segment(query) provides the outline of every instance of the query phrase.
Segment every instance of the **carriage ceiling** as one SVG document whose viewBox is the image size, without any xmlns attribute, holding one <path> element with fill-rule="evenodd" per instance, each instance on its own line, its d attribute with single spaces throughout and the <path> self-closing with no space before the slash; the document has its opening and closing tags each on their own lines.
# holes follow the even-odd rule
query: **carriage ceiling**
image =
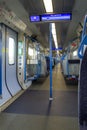
<svg viewBox="0 0 87 130">
<path fill-rule="evenodd" d="M 53 5 L 54 13 L 63 13 L 65 12 L 70 13 L 71 11 L 72 15 L 72 20 L 67 22 L 57 22 L 55 23 L 56 25 L 57 38 L 58 44 L 60 47 L 66 48 L 69 44 L 71 42 L 78 37 L 77 32 L 79 25 L 80 27 L 82 23 L 81 23 L 84 18 L 85 15 L 87 11 L 87 0 L 57 0 L 53 0 Z M 39 24 L 34 23 L 30 23 L 29 16 L 31 15 L 35 15 L 42 14 L 46 13 L 45 8 L 43 2 L 43 0 L 10 0 L 0 0 L 0 6 L 7 7 L 12 11 L 27 25 L 26 32 L 28 32 L 30 36 L 31 35 L 36 35 L 39 42 L 45 47 L 49 47 L 49 42 L 48 38 L 49 34 L 49 24 L 47 23 L 42 23 L 44 24 L 38 23 Z M 53 41 L 53 45 L 54 47 L 54 43 Z"/>
</svg>

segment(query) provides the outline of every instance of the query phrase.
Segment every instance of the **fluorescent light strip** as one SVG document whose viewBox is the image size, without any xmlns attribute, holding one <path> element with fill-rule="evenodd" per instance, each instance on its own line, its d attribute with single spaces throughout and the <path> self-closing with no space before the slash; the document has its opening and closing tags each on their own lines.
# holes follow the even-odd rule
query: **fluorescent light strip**
<svg viewBox="0 0 87 130">
<path fill-rule="evenodd" d="M 57 37 L 56 32 L 55 23 L 52 23 L 52 33 L 55 45 L 56 48 L 58 48 L 58 45 L 57 39 L 56 35 Z M 58 54 L 58 51 L 57 52 Z"/>
<path fill-rule="evenodd" d="M 53 12 L 53 9 L 52 0 L 43 0 L 46 11 L 47 12 Z M 56 36 L 56 32 L 55 23 L 52 23 L 52 33 L 55 45 L 56 48 L 58 48 L 58 44 Z M 57 52 L 58 54 L 58 51 Z"/>
<path fill-rule="evenodd" d="M 52 0 L 43 0 L 46 11 L 47 12 L 53 12 Z"/>
<path fill-rule="evenodd" d="M 52 23 L 52 33 L 54 40 L 55 43 L 55 47 L 58 48 L 57 37 L 56 36 L 56 32 L 55 23 Z"/>
</svg>

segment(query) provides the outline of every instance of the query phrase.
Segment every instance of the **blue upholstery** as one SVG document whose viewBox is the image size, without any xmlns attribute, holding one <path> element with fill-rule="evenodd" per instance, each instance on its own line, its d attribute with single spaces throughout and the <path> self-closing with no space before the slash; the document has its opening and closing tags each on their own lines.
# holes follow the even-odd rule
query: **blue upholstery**
<svg viewBox="0 0 87 130">
<path fill-rule="evenodd" d="M 80 74 L 79 89 L 79 121 L 81 125 L 85 125 L 83 124 L 87 125 L 87 48 L 86 48 L 82 61 L 81 65 Z"/>
</svg>

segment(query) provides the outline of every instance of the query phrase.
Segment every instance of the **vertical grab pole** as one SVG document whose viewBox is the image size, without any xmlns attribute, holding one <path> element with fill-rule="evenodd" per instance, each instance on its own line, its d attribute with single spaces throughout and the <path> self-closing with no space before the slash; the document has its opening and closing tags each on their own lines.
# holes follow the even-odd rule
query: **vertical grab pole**
<svg viewBox="0 0 87 130">
<path fill-rule="evenodd" d="M 24 49 L 24 56 L 23 60 L 24 64 L 24 83 L 26 80 L 26 37 L 24 33 L 24 47 L 23 45 Z"/>
<path fill-rule="evenodd" d="M 49 44 L 50 52 L 49 50 L 50 54 L 50 96 L 49 100 L 53 100 L 52 95 L 52 23 L 49 23 Z"/>
<path fill-rule="evenodd" d="M 2 33 L 0 29 L 0 98 L 2 98 Z"/>
</svg>

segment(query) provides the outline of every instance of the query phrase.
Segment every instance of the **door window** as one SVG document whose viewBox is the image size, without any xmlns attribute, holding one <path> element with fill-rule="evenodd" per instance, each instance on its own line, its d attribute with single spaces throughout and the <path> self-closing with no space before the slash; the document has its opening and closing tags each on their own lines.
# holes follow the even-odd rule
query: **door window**
<svg viewBox="0 0 87 130">
<path fill-rule="evenodd" d="M 9 64 L 11 65 L 15 63 L 15 52 L 14 54 L 15 50 L 15 42 L 13 38 L 9 37 Z"/>
</svg>

